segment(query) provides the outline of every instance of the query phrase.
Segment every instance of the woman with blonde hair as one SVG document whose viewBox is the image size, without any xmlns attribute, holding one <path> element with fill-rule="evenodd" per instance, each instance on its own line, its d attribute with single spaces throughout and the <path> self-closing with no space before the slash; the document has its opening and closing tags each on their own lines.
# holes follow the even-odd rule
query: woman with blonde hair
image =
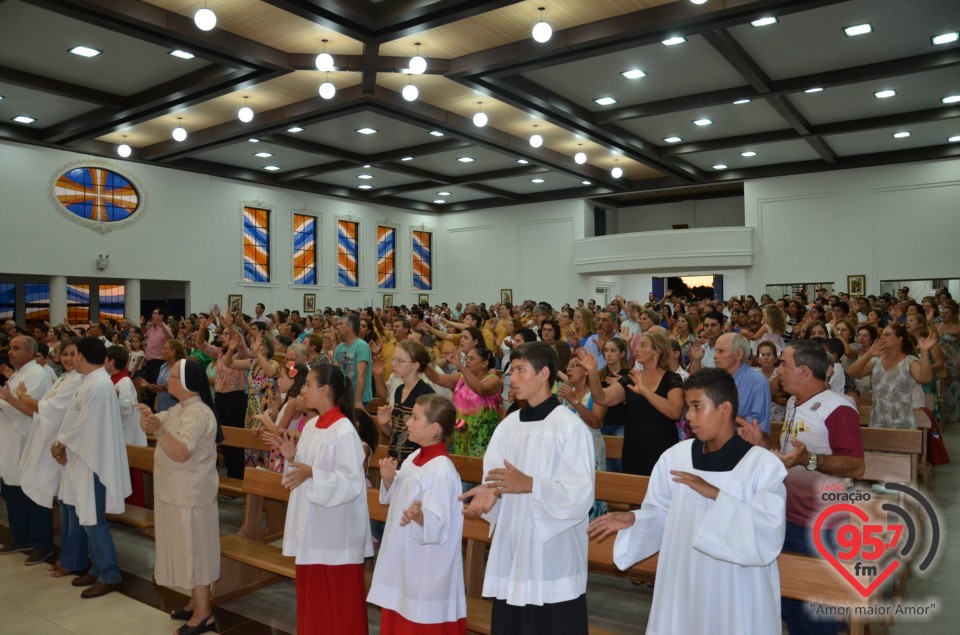
<svg viewBox="0 0 960 635">
<path fill-rule="evenodd" d="M 633 357 L 641 366 L 642 370 L 635 368 L 617 383 L 605 388 L 601 382 L 595 358 L 586 350 L 577 354 L 587 374 L 591 393 L 596 403 L 607 406 L 618 404 L 626 400 L 628 413 L 625 428 L 622 461 L 623 472 L 649 476 L 656 462 L 664 451 L 679 441 L 677 422 L 683 414 L 684 402 L 682 381 L 679 375 L 672 371 L 672 349 L 666 336 L 656 333 L 645 333 L 637 338 Z"/>
<path fill-rule="evenodd" d="M 756 354 L 757 349 L 757 345 L 761 342 L 769 341 L 776 347 L 777 355 L 781 354 L 785 346 L 784 342 L 784 338 L 787 328 L 787 320 L 786 315 L 776 304 L 771 304 L 763 307 L 762 312 L 763 316 L 761 325 L 750 337 L 753 353 Z"/>
</svg>

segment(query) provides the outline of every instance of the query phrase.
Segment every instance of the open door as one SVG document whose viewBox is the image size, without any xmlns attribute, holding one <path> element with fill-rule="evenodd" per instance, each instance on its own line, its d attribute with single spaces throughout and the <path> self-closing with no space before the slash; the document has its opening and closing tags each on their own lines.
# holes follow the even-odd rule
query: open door
<svg viewBox="0 0 960 635">
<path fill-rule="evenodd" d="M 722 274 L 714 274 L 713 279 L 713 285 L 714 299 L 718 301 L 723 301 L 725 297 L 723 291 L 723 278 Z"/>
</svg>

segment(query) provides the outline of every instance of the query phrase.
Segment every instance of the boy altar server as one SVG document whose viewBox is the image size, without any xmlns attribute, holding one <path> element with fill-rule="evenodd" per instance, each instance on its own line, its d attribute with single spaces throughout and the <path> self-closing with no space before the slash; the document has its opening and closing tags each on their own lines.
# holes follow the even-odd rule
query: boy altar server
<svg viewBox="0 0 960 635">
<path fill-rule="evenodd" d="M 654 597 L 646 632 L 650 634 L 683 633 L 687 635 L 714 633 L 781 634 L 779 574 L 776 561 L 783 543 L 785 528 L 786 470 L 777 456 L 744 440 L 734 430 L 739 397 L 732 377 L 721 369 L 704 369 L 691 376 L 685 384 L 686 418 L 697 438 L 679 443 L 666 451 L 655 465 L 641 510 L 605 514 L 591 523 L 590 536 L 601 539 L 617 531 L 613 562 L 622 570 L 659 552 Z"/>
<path fill-rule="evenodd" d="M 470 490 L 461 498 L 472 499 L 465 513 L 483 515 L 490 523 L 493 534 L 483 587 L 483 596 L 494 598 L 491 631 L 497 634 L 584 634 L 588 633 L 586 599 L 588 514 L 594 499 L 594 449 L 589 429 L 551 393 L 560 360 L 549 344 L 532 341 L 511 352 L 511 386 L 519 400 L 529 404 L 508 416 L 496 427 L 484 457 L 485 483 Z"/>
</svg>

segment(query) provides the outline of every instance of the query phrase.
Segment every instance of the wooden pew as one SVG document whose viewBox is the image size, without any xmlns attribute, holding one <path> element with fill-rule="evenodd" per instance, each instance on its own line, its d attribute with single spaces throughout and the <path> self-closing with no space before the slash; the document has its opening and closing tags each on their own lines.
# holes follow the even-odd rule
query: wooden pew
<svg viewBox="0 0 960 635">
<path fill-rule="evenodd" d="M 152 509 L 126 504 L 124 512 L 120 514 L 107 514 L 106 517 L 109 521 L 134 527 L 142 531 L 151 538 L 155 538 L 155 527 L 154 514 Z M 129 467 L 141 470 L 144 475 L 144 490 L 152 492 L 152 480 L 151 476 L 154 470 L 154 447 L 135 446 L 127 445 L 127 455 Z"/>
<path fill-rule="evenodd" d="M 220 445 L 233 448 L 250 449 L 269 452 L 271 448 L 263 442 L 259 435 L 247 429 L 225 426 L 221 426 L 224 438 Z M 219 493 L 228 496 L 243 497 L 243 479 L 220 476 Z"/>
</svg>

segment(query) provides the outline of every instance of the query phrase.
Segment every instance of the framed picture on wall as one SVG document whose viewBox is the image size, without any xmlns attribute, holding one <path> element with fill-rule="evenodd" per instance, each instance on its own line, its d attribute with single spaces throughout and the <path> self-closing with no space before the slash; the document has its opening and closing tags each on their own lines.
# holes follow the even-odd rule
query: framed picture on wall
<svg viewBox="0 0 960 635">
<path fill-rule="evenodd" d="M 866 283 L 866 279 L 865 275 L 847 275 L 847 290 L 850 295 L 862 295 L 865 293 Z"/>
<path fill-rule="evenodd" d="M 513 304 L 512 295 L 512 289 L 501 289 L 501 303 L 508 303 Z"/>
<path fill-rule="evenodd" d="M 304 313 L 311 314 L 315 312 L 316 308 L 316 294 L 311 293 L 307 294 L 305 292 L 304 296 L 303 307 Z"/>
<path fill-rule="evenodd" d="M 382 307 L 385 309 L 389 308 L 393 306 L 393 294 L 384 294 L 382 301 Z"/>
<path fill-rule="evenodd" d="M 227 305 L 230 313 L 237 313 L 242 314 L 242 295 L 236 294 L 238 295 L 228 295 L 228 300 Z"/>
<path fill-rule="evenodd" d="M 429 304 L 429 299 L 428 294 L 419 294 L 418 297 L 418 304 Z"/>
</svg>

